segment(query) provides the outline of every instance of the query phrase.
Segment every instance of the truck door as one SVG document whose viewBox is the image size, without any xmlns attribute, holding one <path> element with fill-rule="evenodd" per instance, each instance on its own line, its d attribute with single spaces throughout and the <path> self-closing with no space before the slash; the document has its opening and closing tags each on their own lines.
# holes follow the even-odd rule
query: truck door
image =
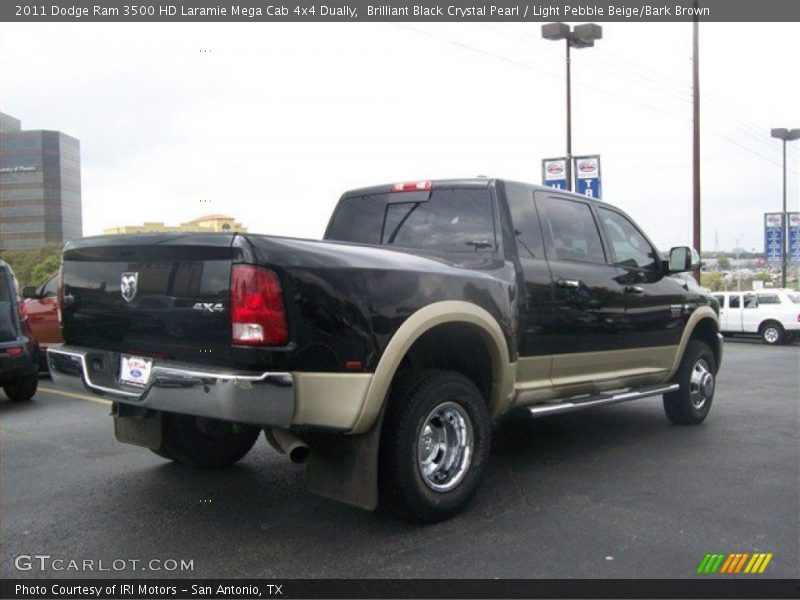
<svg viewBox="0 0 800 600">
<path fill-rule="evenodd" d="M 523 389 L 532 390 L 551 387 L 550 375 L 552 347 L 553 303 L 552 277 L 545 255 L 541 225 L 534 201 L 534 190 L 528 185 L 502 181 L 497 184 L 503 191 L 508 204 L 519 263 L 522 275 L 519 285 L 523 292 L 523 298 L 520 304 L 517 381 Z"/>
<path fill-rule="evenodd" d="M 722 326 L 724 331 L 734 333 L 740 333 L 743 331 L 742 326 L 742 313 L 741 294 L 730 294 L 728 298 L 727 306 L 721 314 L 723 324 Z"/>
<path fill-rule="evenodd" d="M 759 309 L 759 302 L 756 294 L 752 293 L 743 293 L 741 316 L 742 320 L 741 331 L 745 333 L 757 333 L 760 324 L 764 318 L 763 311 Z"/>
<path fill-rule="evenodd" d="M 550 325 L 542 329 L 539 339 L 543 349 L 552 355 L 551 379 L 555 385 L 577 384 L 604 378 L 625 366 L 622 352 L 624 340 L 624 299 L 622 286 L 617 280 L 618 272 L 606 256 L 597 224 L 589 203 L 547 192 L 536 192 L 536 202 L 541 221 L 546 254 L 552 277 L 553 310 Z"/>
<path fill-rule="evenodd" d="M 647 352 L 636 352 L 630 356 L 629 365 L 648 371 L 666 370 L 672 367 L 688 317 L 688 310 L 684 309 L 686 289 L 682 280 L 664 274 L 655 247 L 631 220 L 621 212 L 606 206 L 596 206 L 597 212 L 615 265 L 618 269 L 625 299 L 626 315 L 626 327 L 625 348 L 631 350 L 647 348 Z"/>
</svg>

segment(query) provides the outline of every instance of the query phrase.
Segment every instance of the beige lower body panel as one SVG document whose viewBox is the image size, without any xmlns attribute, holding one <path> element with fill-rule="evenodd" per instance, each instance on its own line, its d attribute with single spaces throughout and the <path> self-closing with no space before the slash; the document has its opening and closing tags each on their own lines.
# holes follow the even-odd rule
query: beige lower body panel
<svg viewBox="0 0 800 600">
<path fill-rule="evenodd" d="M 372 373 L 317 373 L 293 372 L 295 387 L 295 408 L 292 424 L 296 426 L 308 426 L 347 430 L 353 429 L 363 409 L 369 387 L 373 378 Z"/>
<path fill-rule="evenodd" d="M 515 390 L 514 406 L 523 406 L 555 399 L 587 394 L 592 394 L 639 385 L 658 384 L 668 380 L 679 346 L 666 346 L 613 351 L 579 353 L 538 357 L 520 358 L 517 371 L 519 375 Z"/>
</svg>

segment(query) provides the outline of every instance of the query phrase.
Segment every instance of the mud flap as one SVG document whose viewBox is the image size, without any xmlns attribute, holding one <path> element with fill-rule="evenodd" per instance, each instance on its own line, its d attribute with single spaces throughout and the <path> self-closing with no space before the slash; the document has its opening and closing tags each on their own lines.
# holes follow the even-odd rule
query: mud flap
<svg viewBox="0 0 800 600">
<path fill-rule="evenodd" d="M 124 443 L 155 449 L 160 449 L 162 445 L 163 417 L 161 412 L 149 410 L 145 411 L 128 409 L 115 403 L 112 409 L 112 414 L 114 421 L 114 430 L 117 441 Z"/>
<path fill-rule="evenodd" d="M 368 433 L 357 435 L 348 435 L 329 433 L 315 433 L 304 437 L 310 449 L 306 472 L 306 481 L 308 489 L 315 494 L 367 510 L 375 510 L 378 505 L 378 467 L 380 434 L 383 417 L 382 413 Z"/>
</svg>

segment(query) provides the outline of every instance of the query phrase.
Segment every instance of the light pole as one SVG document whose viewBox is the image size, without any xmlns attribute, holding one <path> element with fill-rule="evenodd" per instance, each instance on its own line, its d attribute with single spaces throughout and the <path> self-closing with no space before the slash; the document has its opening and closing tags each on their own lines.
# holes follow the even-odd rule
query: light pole
<svg viewBox="0 0 800 600">
<path fill-rule="evenodd" d="M 794 141 L 800 139 L 800 129 L 775 128 L 771 130 L 771 137 L 782 140 L 782 146 L 783 164 L 782 169 L 783 185 L 782 200 L 783 237 L 782 260 L 782 288 L 786 288 L 787 282 L 787 257 L 788 249 L 787 245 L 788 231 L 787 196 L 787 175 L 786 152 L 786 145 L 788 141 Z"/>
<path fill-rule="evenodd" d="M 572 168 L 572 135 L 571 112 L 571 48 L 584 48 L 593 46 L 595 40 L 602 39 L 602 27 L 593 23 L 589 23 L 577 26 L 573 29 L 566 23 L 559 22 L 542 25 L 542 38 L 553 41 L 564 39 L 566 43 L 566 140 L 567 144 L 566 153 L 566 173 L 568 190 L 573 191 Z"/>
</svg>

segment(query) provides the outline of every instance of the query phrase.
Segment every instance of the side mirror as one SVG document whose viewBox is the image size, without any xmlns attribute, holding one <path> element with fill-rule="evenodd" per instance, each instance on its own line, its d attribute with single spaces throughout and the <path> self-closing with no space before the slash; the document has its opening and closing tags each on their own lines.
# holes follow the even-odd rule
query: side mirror
<svg viewBox="0 0 800 600">
<path fill-rule="evenodd" d="M 688 247 L 674 247 L 670 250 L 669 261 L 669 271 L 673 273 L 687 272 L 696 270 L 700 268 L 701 263 L 699 255 L 695 249 Z"/>
<path fill-rule="evenodd" d="M 22 290 L 22 297 L 28 299 L 37 299 L 39 296 L 37 292 L 37 288 L 34 286 L 25 286 Z"/>
</svg>

